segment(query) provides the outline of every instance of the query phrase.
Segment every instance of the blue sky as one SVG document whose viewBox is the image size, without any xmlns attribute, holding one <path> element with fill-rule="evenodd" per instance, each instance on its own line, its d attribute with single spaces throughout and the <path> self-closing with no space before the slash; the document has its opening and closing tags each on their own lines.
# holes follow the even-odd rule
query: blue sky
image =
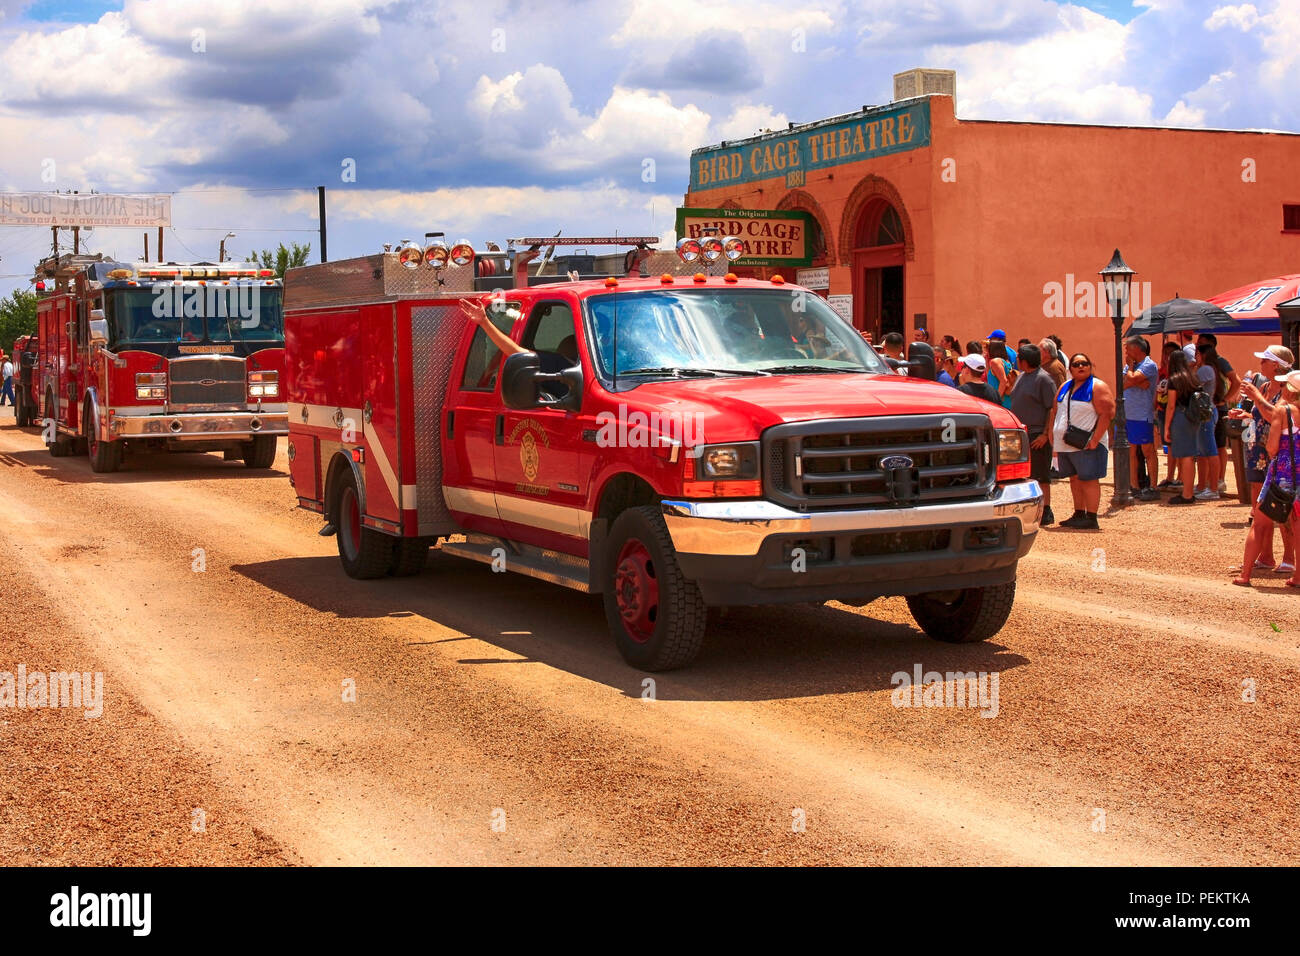
<svg viewBox="0 0 1300 956">
<path fill-rule="evenodd" d="M 1050 0 L 573 0 L 543 3 L 493 0 L 454 4 L 403 0 L 129 0 L 123 3 L 0 0 L 0 190 L 66 189 L 177 193 L 168 255 L 215 255 L 216 238 L 234 230 L 236 252 L 313 236 L 316 184 L 330 187 L 331 257 L 358 254 L 437 227 L 479 241 L 529 233 L 666 232 L 685 189 L 690 148 L 890 101 L 892 73 L 920 65 L 957 70 L 959 117 L 974 118 L 1300 130 L 1296 93 L 1300 88 L 1300 2 L 1225 3 L 1172 0 L 1057 2 Z M 24 274 L 46 246 L 47 231 L 0 227 L 0 275 Z M 138 232 L 103 229 L 91 237 L 92 249 L 134 258 L 142 245 Z M 265 187 L 298 187 L 298 192 L 251 192 Z M 0 293 L 25 282 L 0 277 Z M 355 183 L 341 178 L 349 161 L 356 167 Z"/>
</svg>

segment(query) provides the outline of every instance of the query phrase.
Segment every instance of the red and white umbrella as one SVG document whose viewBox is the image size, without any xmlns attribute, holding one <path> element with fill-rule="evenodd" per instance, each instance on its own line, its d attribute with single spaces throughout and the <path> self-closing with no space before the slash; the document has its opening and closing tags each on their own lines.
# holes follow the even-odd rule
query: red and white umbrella
<svg viewBox="0 0 1300 956">
<path fill-rule="evenodd" d="M 1206 301 L 1218 306 L 1241 323 L 1241 328 L 1232 331 L 1236 333 L 1265 334 L 1277 333 L 1281 329 L 1276 304 L 1300 296 L 1300 274 L 1292 274 L 1254 282 L 1210 297 Z"/>
</svg>

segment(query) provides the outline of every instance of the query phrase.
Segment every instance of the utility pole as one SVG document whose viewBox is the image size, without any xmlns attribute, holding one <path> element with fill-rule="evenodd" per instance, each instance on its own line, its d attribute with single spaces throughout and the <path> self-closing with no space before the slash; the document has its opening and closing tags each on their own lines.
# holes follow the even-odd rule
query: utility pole
<svg viewBox="0 0 1300 956">
<path fill-rule="evenodd" d="M 164 261 L 163 248 L 163 226 L 158 226 L 157 247 L 157 255 L 160 262 Z"/>
<path fill-rule="evenodd" d="M 143 234 L 144 246 L 144 261 L 149 262 L 149 235 L 147 231 Z"/>
<path fill-rule="evenodd" d="M 235 238 L 237 234 L 231 233 L 227 233 L 225 237 L 222 238 L 219 245 L 219 255 L 218 262 L 225 262 L 225 240 L 231 238 Z"/>
<path fill-rule="evenodd" d="M 325 186 L 321 185 L 318 189 L 319 225 L 320 251 L 320 262 L 324 263 L 328 261 L 326 239 L 326 213 Z"/>
</svg>

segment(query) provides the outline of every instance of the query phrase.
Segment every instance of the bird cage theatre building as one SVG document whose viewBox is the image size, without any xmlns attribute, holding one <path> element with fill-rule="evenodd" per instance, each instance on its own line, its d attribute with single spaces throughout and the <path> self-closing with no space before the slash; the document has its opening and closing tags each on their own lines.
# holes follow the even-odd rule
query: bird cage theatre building
<svg viewBox="0 0 1300 956">
<path fill-rule="evenodd" d="M 1117 246 L 1135 272 L 1128 314 L 1177 295 L 1202 299 L 1260 277 L 1300 271 L 1300 136 L 1290 133 L 965 120 L 954 115 L 954 73 L 917 70 L 895 76 L 895 102 L 692 151 L 689 190 L 677 215 L 677 236 L 700 236 L 711 228 L 746 239 L 747 253 L 734 272 L 761 278 L 778 274 L 816 290 L 859 329 L 881 336 L 926 327 L 933 343 L 950 333 L 963 343 L 1004 328 L 1013 350 L 1017 339 L 1059 334 L 1070 351 L 1087 351 L 1104 370 L 1113 351 L 1113 327 L 1099 272 Z M 1221 348 L 1235 362 L 1277 337 L 1241 336 Z"/>
</svg>

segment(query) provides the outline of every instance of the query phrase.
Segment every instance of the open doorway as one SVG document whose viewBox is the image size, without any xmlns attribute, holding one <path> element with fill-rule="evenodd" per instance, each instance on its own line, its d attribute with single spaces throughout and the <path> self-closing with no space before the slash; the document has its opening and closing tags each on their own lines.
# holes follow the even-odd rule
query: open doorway
<svg viewBox="0 0 1300 956">
<path fill-rule="evenodd" d="M 854 324 L 862 331 L 871 333 L 874 342 L 880 343 L 884 335 L 895 332 L 905 335 L 905 246 L 902 222 L 897 210 L 884 199 L 877 199 L 865 207 L 859 218 L 853 251 L 854 301 Z"/>
</svg>

